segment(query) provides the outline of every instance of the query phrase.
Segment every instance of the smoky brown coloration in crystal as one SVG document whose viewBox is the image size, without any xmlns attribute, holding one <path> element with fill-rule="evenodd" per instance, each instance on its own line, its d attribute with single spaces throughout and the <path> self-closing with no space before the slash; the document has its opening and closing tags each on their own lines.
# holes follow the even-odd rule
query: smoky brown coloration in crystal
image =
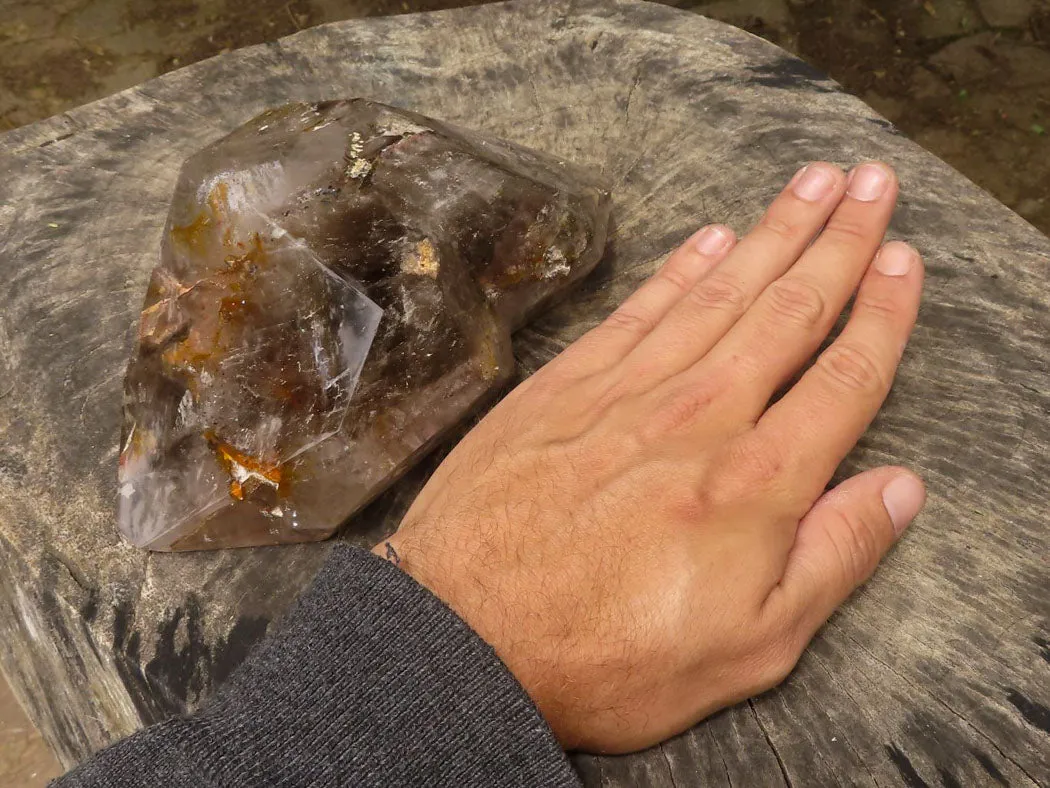
<svg viewBox="0 0 1050 788">
<path fill-rule="evenodd" d="M 125 422 L 119 473 L 119 527 L 130 543 L 158 550 L 205 549 L 321 540 L 388 486 L 512 375 L 511 334 L 548 301 L 587 274 L 603 254 L 610 196 L 580 169 L 537 152 L 460 130 L 421 115 L 362 100 L 287 105 L 260 116 L 188 160 L 181 171 L 163 241 L 161 263 L 152 274 L 125 383 Z"/>
</svg>

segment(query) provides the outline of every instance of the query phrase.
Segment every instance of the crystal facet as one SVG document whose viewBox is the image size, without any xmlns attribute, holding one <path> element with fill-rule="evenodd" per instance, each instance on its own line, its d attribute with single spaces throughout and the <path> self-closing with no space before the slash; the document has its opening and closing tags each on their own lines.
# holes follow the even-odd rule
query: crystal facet
<svg viewBox="0 0 1050 788">
<path fill-rule="evenodd" d="M 127 370 L 118 502 L 119 528 L 132 544 L 162 550 L 201 549 L 323 539 L 393 481 L 512 375 L 511 333 L 547 301 L 590 271 L 602 255 L 610 197 L 579 169 L 534 151 L 457 129 L 420 115 L 361 100 L 290 105 L 265 113 L 189 159 L 181 172 L 164 236 L 161 263 L 153 272 L 141 317 L 137 349 Z"/>
</svg>

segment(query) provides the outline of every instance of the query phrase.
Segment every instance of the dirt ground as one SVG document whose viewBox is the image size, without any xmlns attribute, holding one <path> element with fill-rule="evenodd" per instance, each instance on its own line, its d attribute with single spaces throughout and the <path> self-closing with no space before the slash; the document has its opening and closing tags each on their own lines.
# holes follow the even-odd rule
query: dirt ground
<svg viewBox="0 0 1050 788">
<path fill-rule="evenodd" d="M 1050 234 L 1050 0 L 666 0 L 672 5 L 692 9 L 737 25 L 776 42 L 823 69 L 902 128 L 905 133 L 980 184 L 1043 231 Z M 350 17 L 444 8 L 467 4 L 467 0 L 207 0 L 0 0 L 0 130 L 21 126 L 222 51 L 277 38 L 308 26 Z"/>
<path fill-rule="evenodd" d="M 784 47 L 821 68 L 900 127 L 910 137 L 958 169 L 1050 235 L 1050 0 L 671 0 L 667 4 L 691 9 L 745 28 Z M 144 81 L 159 74 L 230 49 L 274 39 L 312 25 L 359 16 L 444 8 L 469 4 L 471 0 L 253 0 L 0 0 L 0 131 L 23 125 Z M 41 786 L 58 769 L 0 681 L 0 784 L 14 788 Z"/>
</svg>

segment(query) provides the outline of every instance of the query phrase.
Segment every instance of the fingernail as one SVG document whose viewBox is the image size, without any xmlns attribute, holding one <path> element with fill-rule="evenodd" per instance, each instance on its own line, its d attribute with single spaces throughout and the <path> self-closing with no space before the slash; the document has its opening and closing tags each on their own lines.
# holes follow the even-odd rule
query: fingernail
<svg viewBox="0 0 1050 788">
<path fill-rule="evenodd" d="M 862 164 L 851 172 L 847 190 L 847 194 L 857 200 L 868 202 L 876 201 L 884 194 L 890 181 L 889 174 L 883 166 L 876 164 Z"/>
<path fill-rule="evenodd" d="M 797 173 L 792 182 L 792 189 L 796 196 L 807 202 L 815 202 L 824 198 L 832 191 L 835 181 L 834 176 L 827 168 L 816 165 L 808 165 Z"/>
<path fill-rule="evenodd" d="M 915 252 L 905 243 L 893 242 L 886 245 L 880 250 L 874 262 L 875 268 L 881 273 L 888 276 L 898 277 L 906 275 L 911 269 L 915 258 Z"/>
<path fill-rule="evenodd" d="M 720 226 L 714 225 L 703 229 L 695 242 L 695 248 L 701 255 L 711 256 L 715 255 L 723 251 L 728 245 L 731 239 L 730 233 L 724 228 Z"/>
<path fill-rule="evenodd" d="M 910 474 L 902 474 L 894 479 L 884 488 L 882 496 L 884 505 L 892 521 L 895 533 L 899 536 L 912 521 L 923 507 L 926 497 L 925 489 L 921 481 L 916 477 Z"/>
</svg>

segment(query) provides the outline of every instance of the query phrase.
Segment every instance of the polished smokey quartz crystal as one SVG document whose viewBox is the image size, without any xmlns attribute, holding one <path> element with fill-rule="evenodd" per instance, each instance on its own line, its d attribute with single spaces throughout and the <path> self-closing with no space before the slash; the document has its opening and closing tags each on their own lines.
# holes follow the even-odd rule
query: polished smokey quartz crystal
<svg viewBox="0 0 1050 788">
<path fill-rule="evenodd" d="M 162 551 L 297 542 L 324 538 L 392 482 L 512 375 L 511 334 L 539 308 L 594 268 L 605 246 L 609 196 L 581 170 L 537 152 L 461 130 L 420 115 L 361 100 L 291 105 L 265 113 L 189 159 L 181 171 L 163 241 L 161 264 L 153 271 L 125 384 L 124 427 L 119 474 L 119 527 L 130 543 Z"/>
</svg>

